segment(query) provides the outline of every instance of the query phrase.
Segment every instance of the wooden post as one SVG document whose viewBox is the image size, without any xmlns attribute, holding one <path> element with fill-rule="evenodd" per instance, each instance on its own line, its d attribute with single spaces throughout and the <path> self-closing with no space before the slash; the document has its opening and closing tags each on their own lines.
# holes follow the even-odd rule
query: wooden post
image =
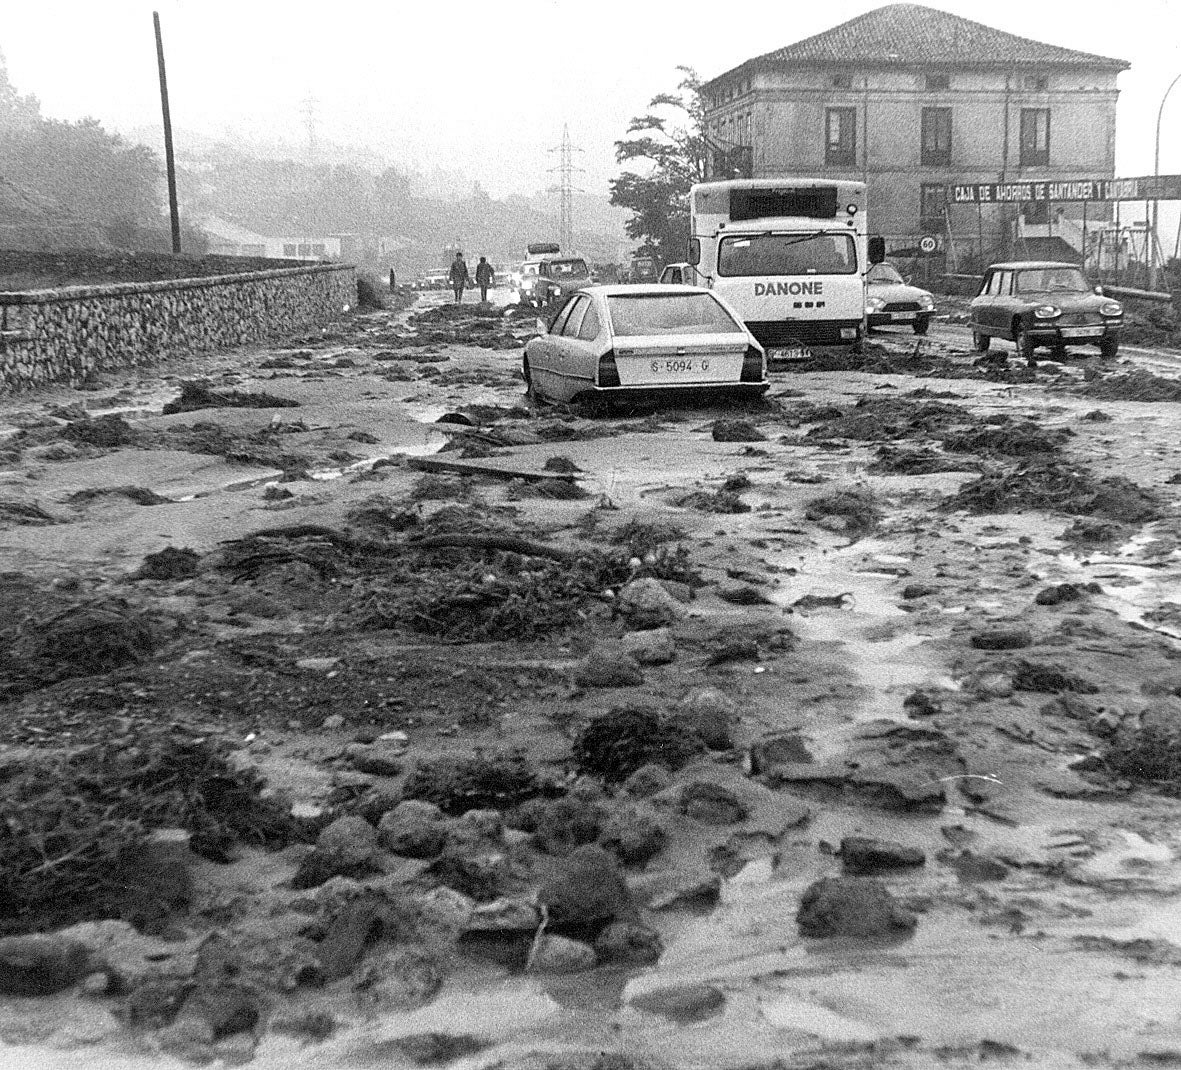
<svg viewBox="0 0 1181 1070">
<path fill-rule="evenodd" d="M 165 65 L 160 22 L 158 12 L 153 12 L 153 18 L 157 52 L 164 134 L 167 177 L 171 226 L 172 251 L 175 255 L 181 253 L 181 240 L 176 181 L 174 154 Z"/>
<path fill-rule="evenodd" d="M 1088 233 L 1087 229 L 1088 219 L 1088 202 L 1084 200 L 1082 206 L 1083 215 L 1082 218 L 1082 252 L 1083 265 L 1084 274 L 1087 270 L 1087 243 Z"/>
</svg>

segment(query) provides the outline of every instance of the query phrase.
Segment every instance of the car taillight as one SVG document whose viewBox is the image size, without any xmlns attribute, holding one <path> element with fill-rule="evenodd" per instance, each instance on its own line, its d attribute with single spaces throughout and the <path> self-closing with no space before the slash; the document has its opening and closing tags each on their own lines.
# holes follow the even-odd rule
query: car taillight
<svg viewBox="0 0 1181 1070">
<path fill-rule="evenodd" d="M 621 385 L 616 364 L 614 351 L 610 351 L 599 358 L 598 369 L 598 387 L 616 387 Z"/>
<path fill-rule="evenodd" d="M 761 382 L 765 377 L 765 362 L 763 352 L 753 346 L 748 346 L 744 355 L 740 381 L 745 382 Z"/>
</svg>

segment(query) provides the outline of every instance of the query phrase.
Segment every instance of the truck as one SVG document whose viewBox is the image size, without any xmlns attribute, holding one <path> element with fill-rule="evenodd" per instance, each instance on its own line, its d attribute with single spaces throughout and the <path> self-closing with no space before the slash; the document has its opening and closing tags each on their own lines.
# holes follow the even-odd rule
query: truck
<svg viewBox="0 0 1181 1070">
<path fill-rule="evenodd" d="M 715 290 L 735 308 L 772 362 L 805 359 L 811 346 L 853 346 L 864 336 L 868 261 L 864 182 L 799 178 L 733 180 L 695 184 L 690 192 L 690 234 L 688 260 L 701 284 Z"/>
</svg>

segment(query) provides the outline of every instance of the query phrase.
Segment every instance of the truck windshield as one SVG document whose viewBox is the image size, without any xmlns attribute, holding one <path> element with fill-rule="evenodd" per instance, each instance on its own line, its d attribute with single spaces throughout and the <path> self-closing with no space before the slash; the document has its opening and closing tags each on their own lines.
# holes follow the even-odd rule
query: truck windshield
<svg viewBox="0 0 1181 1070">
<path fill-rule="evenodd" d="M 857 273 L 857 259 L 853 236 L 845 233 L 818 232 L 802 234 L 771 234 L 727 237 L 722 240 L 719 251 L 718 274 L 729 277 L 852 274 Z"/>
<path fill-rule="evenodd" d="M 614 295 L 607 298 L 613 331 L 616 336 L 630 337 L 651 335 L 739 333 L 743 329 L 711 294 L 704 293 L 684 293 Z"/>
<path fill-rule="evenodd" d="M 561 278 L 586 278 L 589 274 L 586 263 L 582 260 L 568 260 L 564 261 L 550 261 L 550 277 Z"/>
</svg>

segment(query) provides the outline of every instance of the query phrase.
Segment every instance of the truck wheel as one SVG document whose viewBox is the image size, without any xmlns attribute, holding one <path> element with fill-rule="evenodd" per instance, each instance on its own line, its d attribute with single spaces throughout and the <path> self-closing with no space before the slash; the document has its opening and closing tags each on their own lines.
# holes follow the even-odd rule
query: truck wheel
<svg viewBox="0 0 1181 1070">
<path fill-rule="evenodd" d="M 973 328 L 972 334 L 973 348 L 978 352 L 983 354 L 989 351 L 991 344 L 991 337 Z"/>
</svg>

